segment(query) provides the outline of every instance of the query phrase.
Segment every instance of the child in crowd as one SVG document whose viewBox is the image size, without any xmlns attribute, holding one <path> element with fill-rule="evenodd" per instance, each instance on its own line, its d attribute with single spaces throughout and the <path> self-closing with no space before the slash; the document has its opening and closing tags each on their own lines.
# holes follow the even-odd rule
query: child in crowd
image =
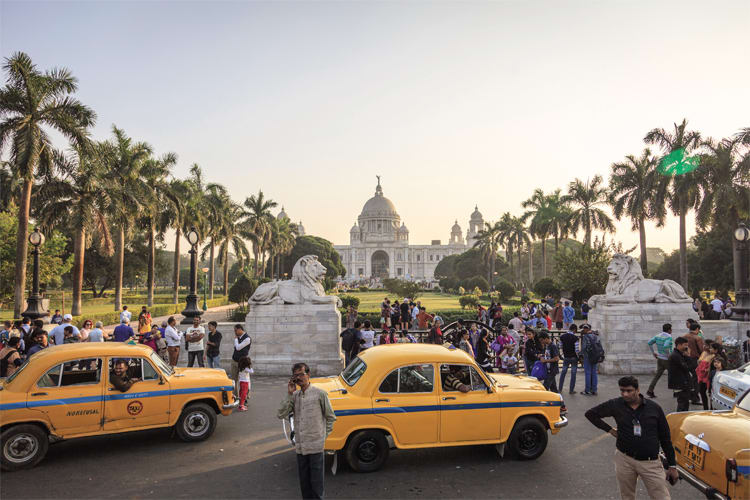
<svg viewBox="0 0 750 500">
<path fill-rule="evenodd" d="M 503 349 L 500 357 L 501 359 L 501 368 L 503 373 L 514 374 L 516 373 L 518 362 L 518 358 L 514 354 L 512 344 L 507 344 Z"/>
<path fill-rule="evenodd" d="M 251 385 L 250 376 L 253 372 L 251 359 L 248 357 L 243 357 L 238 361 L 240 390 L 239 395 L 240 402 L 239 411 L 247 411 L 246 401 L 248 400 Z"/>
<path fill-rule="evenodd" d="M 158 327 L 154 326 L 152 330 L 151 338 L 153 341 L 155 346 L 155 350 L 158 356 L 162 359 L 168 364 L 169 362 L 169 358 L 167 346 L 166 342 Z"/>
</svg>

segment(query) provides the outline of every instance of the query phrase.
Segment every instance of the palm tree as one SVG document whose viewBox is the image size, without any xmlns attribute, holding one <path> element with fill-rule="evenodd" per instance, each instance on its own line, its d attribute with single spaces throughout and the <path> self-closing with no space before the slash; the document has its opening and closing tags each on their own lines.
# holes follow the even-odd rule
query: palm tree
<svg viewBox="0 0 750 500">
<path fill-rule="evenodd" d="M 122 286 L 124 270 L 124 257 L 126 241 L 126 228 L 130 227 L 138 215 L 141 201 L 139 194 L 145 190 L 137 187 L 141 180 L 140 173 L 143 164 L 152 154 L 151 146 L 144 142 L 135 142 L 120 129 L 113 125 L 112 130 L 114 137 L 114 141 L 104 146 L 103 154 L 108 170 L 106 174 L 107 182 L 107 189 L 113 202 L 111 206 L 111 219 L 118 235 L 115 245 L 115 266 L 116 270 L 114 311 L 119 311 L 122 306 Z"/>
<path fill-rule="evenodd" d="M 532 235 L 541 240 L 542 254 L 542 277 L 546 277 L 546 239 L 550 231 L 550 226 L 551 212 L 549 204 L 549 198 L 541 189 L 537 188 L 529 199 L 522 202 L 522 207 L 529 209 L 522 215 L 521 219 L 524 223 L 529 222 L 529 229 Z"/>
<path fill-rule="evenodd" d="M 223 265 L 223 294 L 228 296 L 229 251 L 231 245 L 238 262 L 240 269 L 244 267 L 244 263 L 249 261 L 250 255 L 244 241 L 240 236 L 240 220 L 243 214 L 243 211 L 241 206 L 232 202 L 230 198 L 226 197 L 223 201 L 224 203 L 222 212 L 226 215 L 224 222 L 221 226 L 221 231 L 219 235 L 219 242 L 218 261 L 219 265 Z"/>
<path fill-rule="evenodd" d="M 208 243 L 201 254 L 201 259 L 205 261 L 207 252 L 209 255 L 209 274 L 208 279 L 209 299 L 213 299 L 214 270 L 215 264 L 215 253 L 216 241 L 219 237 L 222 231 L 222 226 L 225 222 L 223 210 L 225 206 L 224 198 L 228 197 L 226 190 L 222 185 L 211 183 L 206 186 L 205 203 L 208 213 L 209 224 L 208 224 L 206 237 Z"/>
<path fill-rule="evenodd" d="M 587 248 L 591 248 L 591 235 L 593 229 L 614 232 L 615 228 L 611 218 L 597 206 L 607 204 L 607 190 L 600 175 L 596 175 L 589 181 L 584 182 L 577 178 L 569 183 L 568 194 L 562 198 L 572 206 L 569 218 L 570 231 L 575 235 L 581 228 L 584 232 L 584 243 Z"/>
<path fill-rule="evenodd" d="M 140 182 L 137 186 L 141 188 L 142 207 L 141 212 L 141 227 L 146 230 L 148 247 L 147 282 L 147 303 L 149 307 L 153 306 L 155 271 L 155 245 L 157 227 L 162 235 L 165 228 L 159 227 L 161 208 L 165 203 L 166 192 L 169 188 L 168 177 L 172 168 L 177 162 L 177 156 L 173 153 L 168 153 L 157 159 L 152 158 L 143 163 L 140 173 Z"/>
<path fill-rule="evenodd" d="M 266 199 L 262 191 L 259 190 L 258 195 L 252 195 L 245 200 L 244 227 L 243 236 L 249 239 L 253 242 L 253 249 L 255 261 L 254 268 L 254 273 L 256 277 L 260 277 L 261 269 L 259 266 L 259 255 L 263 248 L 266 236 L 269 231 L 270 221 L 272 217 L 270 210 L 278 205 L 272 199 Z"/>
<path fill-rule="evenodd" d="M 512 217 L 509 212 L 505 212 L 501 217 L 498 223 L 499 227 L 498 242 L 501 246 L 505 248 L 506 254 L 510 268 L 510 275 L 512 279 L 514 275 L 513 246 L 510 238 L 511 232 L 511 225 Z"/>
<path fill-rule="evenodd" d="M 515 246 L 517 251 L 518 265 L 518 281 L 521 282 L 521 254 L 523 246 L 526 245 L 529 247 L 529 259 L 531 263 L 532 253 L 531 238 L 525 225 L 519 217 L 511 216 L 508 222 L 508 235 L 507 239 L 508 243 L 511 247 Z M 533 272 L 531 264 L 529 270 L 529 279 L 533 282 Z"/>
<path fill-rule="evenodd" d="M 184 181 L 176 179 L 172 179 L 167 187 L 162 190 L 162 194 L 165 202 L 162 206 L 160 227 L 164 229 L 170 227 L 174 229 L 176 234 L 175 238 L 173 262 L 173 303 L 177 305 L 179 298 L 180 245 L 184 222 L 186 218 L 186 202 L 189 198 L 190 189 L 188 183 Z"/>
<path fill-rule="evenodd" d="M 490 223 L 485 222 L 485 227 L 477 233 L 477 238 L 473 246 L 481 250 L 482 254 L 488 265 L 488 282 L 492 290 L 493 287 L 493 280 L 495 267 L 495 263 L 500 244 L 499 244 L 502 227 L 500 222 Z"/>
<path fill-rule="evenodd" d="M 91 148 L 73 147 L 73 154 L 68 157 L 58 151 L 54 155 L 56 168 L 63 174 L 59 177 L 50 177 L 45 179 L 35 196 L 35 214 L 42 227 L 49 230 L 56 226 L 67 225 L 74 233 L 73 297 L 71 314 L 75 316 L 82 313 L 81 302 L 83 279 L 85 250 L 89 245 L 93 231 L 98 234 L 103 253 L 112 255 L 112 241 L 109 229 L 108 218 L 110 207 L 104 175 L 107 171 Z"/>
<path fill-rule="evenodd" d="M 646 220 L 656 220 L 658 227 L 663 227 L 665 217 L 664 192 L 660 193 L 660 187 L 664 184 L 658 176 L 656 159 L 652 155 L 649 148 L 645 148 L 642 154 L 639 158 L 629 155 L 625 157 L 625 161 L 612 164 L 611 169 L 609 200 L 617 221 L 624 216 L 631 218 L 631 231 L 639 230 L 640 242 L 640 264 L 645 273 L 648 269 L 645 224 Z"/>
<path fill-rule="evenodd" d="M 557 189 L 547 196 L 546 202 L 548 209 L 548 215 L 547 219 L 550 233 L 554 238 L 555 252 L 559 254 L 559 239 L 568 237 L 569 227 L 570 209 L 560 189 Z"/>
<path fill-rule="evenodd" d="M 0 93 L 0 152 L 10 143 L 10 165 L 16 178 L 22 179 L 23 184 L 18 206 L 18 225 L 14 282 L 14 317 L 20 317 L 25 291 L 28 242 L 28 231 L 31 195 L 35 177 L 41 175 L 53 165 L 53 153 L 51 141 L 46 129 L 53 128 L 77 147 L 86 147 L 89 141 L 88 128 L 94 125 L 96 117 L 95 112 L 71 96 L 78 88 L 77 80 L 66 68 L 56 69 L 40 72 L 26 53 L 18 52 L 5 60 L 3 68 L 7 75 L 7 83 Z"/>
<path fill-rule="evenodd" d="M 679 216 L 680 225 L 679 232 L 680 260 L 680 280 L 684 290 L 688 289 L 687 246 L 686 229 L 686 216 L 690 209 L 698 206 L 699 198 L 698 177 L 694 171 L 687 174 L 673 176 L 667 201 L 673 213 Z M 680 124 L 674 123 L 674 132 L 670 133 L 660 128 L 656 128 L 647 133 L 643 140 L 648 144 L 655 144 L 661 147 L 666 155 L 682 149 L 686 155 L 690 153 L 700 146 L 701 142 L 700 132 L 694 131 L 688 131 L 686 118 Z"/>
</svg>

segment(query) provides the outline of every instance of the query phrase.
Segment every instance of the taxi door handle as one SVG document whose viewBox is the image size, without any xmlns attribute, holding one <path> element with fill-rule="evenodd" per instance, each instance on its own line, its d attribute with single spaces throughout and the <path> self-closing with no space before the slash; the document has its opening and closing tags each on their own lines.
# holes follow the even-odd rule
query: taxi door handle
<svg viewBox="0 0 750 500">
<path fill-rule="evenodd" d="M 45 396 L 49 394 L 45 392 L 36 392 L 38 393 L 33 393 L 30 395 L 35 396 L 40 396 L 44 395 Z"/>
<path fill-rule="evenodd" d="M 390 402 L 390 400 L 388 399 L 383 398 L 381 399 L 375 399 L 375 402 Z"/>
<path fill-rule="evenodd" d="M 454 400 L 457 398 L 455 397 L 443 397 L 442 400 L 445 401 L 450 400 Z"/>
</svg>

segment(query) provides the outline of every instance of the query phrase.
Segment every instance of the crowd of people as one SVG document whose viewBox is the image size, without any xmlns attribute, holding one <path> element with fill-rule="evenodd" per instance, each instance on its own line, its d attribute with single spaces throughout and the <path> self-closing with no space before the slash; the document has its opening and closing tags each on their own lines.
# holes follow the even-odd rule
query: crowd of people
<svg viewBox="0 0 750 500">
<path fill-rule="evenodd" d="M 707 295 L 705 299 L 699 298 L 695 298 L 693 304 L 694 311 L 698 314 L 700 319 L 712 320 L 729 319 L 733 317 L 734 313 L 733 309 L 735 304 L 728 295 L 723 299 L 720 294 L 716 293 L 712 300 L 710 295 Z"/>
</svg>

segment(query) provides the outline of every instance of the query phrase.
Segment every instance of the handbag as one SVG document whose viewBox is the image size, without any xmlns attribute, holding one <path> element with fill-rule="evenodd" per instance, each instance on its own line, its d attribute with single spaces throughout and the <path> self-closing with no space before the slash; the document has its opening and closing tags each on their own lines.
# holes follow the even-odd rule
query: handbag
<svg viewBox="0 0 750 500">
<path fill-rule="evenodd" d="M 536 361 L 533 366 L 531 372 L 531 376 L 536 378 L 541 381 L 547 378 L 547 369 L 546 364 L 540 361 Z"/>
</svg>

